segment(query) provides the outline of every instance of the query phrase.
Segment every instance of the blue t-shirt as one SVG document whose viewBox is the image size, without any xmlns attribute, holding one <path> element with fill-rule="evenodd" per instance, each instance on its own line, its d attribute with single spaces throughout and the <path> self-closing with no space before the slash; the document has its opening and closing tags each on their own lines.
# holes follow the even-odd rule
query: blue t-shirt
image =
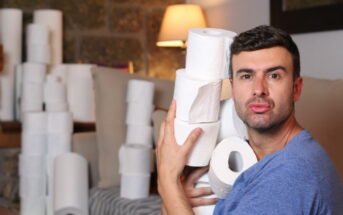
<svg viewBox="0 0 343 215">
<path fill-rule="evenodd" d="M 303 130 L 298 134 L 282 149 L 274 153 L 267 156 L 241 174 L 237 179 L 232 189 L 228 194 L 226 198 L 218 201 L 215 208 L 214 214 L 247 215 L 262 215 L 266 214 L 270 215 L 275 214 L 296 215 L 298 214 L 343 215 L 343 186 L 338 174 L 333 164 L 319 144 L 315 141 L 309 132 Z"/>
</svg>

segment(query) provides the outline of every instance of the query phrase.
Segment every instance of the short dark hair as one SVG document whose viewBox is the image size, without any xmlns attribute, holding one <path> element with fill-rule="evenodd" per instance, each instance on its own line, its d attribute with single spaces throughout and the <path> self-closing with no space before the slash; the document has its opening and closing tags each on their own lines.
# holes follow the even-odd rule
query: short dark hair
<svg viewBox="0 0 343 215">
<path fill-rule="evenodd" d="M 243 51 L 254 51 L 262 49 L 276 47 L 278 46 L 286 48 L 290 53 L 292 57 L 293 63 L 293 77 L 294 79 L 300 76 L 300 57 L 299 52 L 297 46 L 289 34 L 282 30 L 274 27 L 265 25 L 262 25 L 241 33 L 235 37 L 233 42 L 230 48 L 230 63 L 229 72 L 230 78 L 233 78 L 232 59 L 233 55 L 238 54 Z"/>
</svg>

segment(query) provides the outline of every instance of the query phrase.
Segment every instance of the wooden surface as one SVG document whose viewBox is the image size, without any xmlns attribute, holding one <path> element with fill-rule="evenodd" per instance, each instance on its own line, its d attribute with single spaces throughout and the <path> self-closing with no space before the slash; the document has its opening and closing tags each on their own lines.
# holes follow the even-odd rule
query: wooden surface
<svg viewBox="0 0 343 215">
<path fill-rule="evenodd" d="M 0 207 L 0 215 L 20 215 L 18 213 L 14 212 L 11 211 L 6 208 L 5 208 L 1 206 Z"/>
</svg>

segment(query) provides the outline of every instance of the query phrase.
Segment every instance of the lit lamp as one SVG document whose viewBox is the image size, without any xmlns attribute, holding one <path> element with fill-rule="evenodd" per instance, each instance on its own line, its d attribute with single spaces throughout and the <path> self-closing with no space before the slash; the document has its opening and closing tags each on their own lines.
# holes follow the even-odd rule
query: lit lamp
<svg viewBox="0 0 343 215">
<path fill-rule="evenodd" d="M 162 47 L 179 47 L 186 48 L 186 42 L 189 28 L 205 28 L 206 24 L 204 16 L 201 8 L 199 5 L 189 4 L 177 4 L 175 5 L 168 6 L 164 15 L 158 39 L 157 46 Z"/>
</svg>

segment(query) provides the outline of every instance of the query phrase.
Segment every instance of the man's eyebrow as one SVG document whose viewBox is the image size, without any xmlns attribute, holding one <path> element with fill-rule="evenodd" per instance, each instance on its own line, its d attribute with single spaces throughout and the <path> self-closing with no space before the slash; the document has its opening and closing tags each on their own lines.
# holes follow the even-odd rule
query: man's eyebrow
<svg viewBox="0 0 343 215">
<path fill-rule="evenodd" d="M 284 70 L 282 71 L 287 72 L 287 69 L 285 67 L 281 66 L 276 66 L 266 69 L 266 72 L 272 72 L 278 70 Z"/>
<path fill-rule="evenodd" d="M 253 73 L 253 70 L 248 68 L 243 68 L 238 70 L 237 69 L 236 74 L 243 73 Z"/>
</svg>

